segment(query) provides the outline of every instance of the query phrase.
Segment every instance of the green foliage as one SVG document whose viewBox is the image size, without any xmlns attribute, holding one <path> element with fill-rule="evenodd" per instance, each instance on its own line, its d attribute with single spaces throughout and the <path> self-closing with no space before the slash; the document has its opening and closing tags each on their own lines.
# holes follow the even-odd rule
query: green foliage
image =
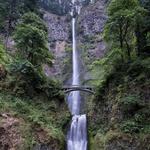
<svg viewBox="0 0 150 150">
<path fill-rule="evenodd" d="M 91 66 L 91 70 L 93 79 L 91 83 L 97 86 L 96 90 L 96 94 L 94 95 L 93 108 L 89 116 L 92 114 L 91 118 L 89 118 L 93 123 L 89 123 L 90 128 L 93 133 L 97 133 L 101 129 L 107 128 L 107 131 L 102 134 L 106 134 L 110 131 L 115 132 L 119 132 L 123 135 L 119 135 L 118 138 L 114 137 L 114 139 L 109 141 L 110 146 L 115 145 L 114 148 L 118 147 L 113 143 L 119 143 L 119 148 L 125 148 L 127 146 L 122 145 L 122 140 L 124 144 L 124 139 L 126 139 L 126 135 L 132 137 L 132 139 L 137 139 L 142 133 L 145 137 L 150 134 L 149 126 L 150 122 L 149 115 L 149 87 L 150 83 L 149 76 L 150 61 L 146 54 L 145 57 L 138 53 L 138 38 L 136 34 L 137 27 L 138 23 L 142 26 L 141 30 L 146 28 L 143 27 L 149 24 L 142 21 L 146 19 L 144 19 L 147 14 L 147 10 L 141 6 L 137 0 L 111 0 L 108 9 L 108 21 L 105 28 L 104 36 L 111 48 L 103 58 L 95 61 Z M 95 144 L 93 149 L 107 149 L 109 145 L 105 145 L 102 147 L 101 141 L 103 137 L 98 137 L 94 139 Z M 145 48 L 147 47 L 149 42 L 148 37 L 149 39 L 149 31 L 148 31 L 143 33 L 146 35 L 146 41 L 147 43 L 141 42 Z M 147 51 L 150 50 L 148 46 Z M 139 145 L 144 143 L 142 141 Z M 105 144 L 108 142 L 104 141 Z M 150 21 L 147 19 L 148 23 Z M 145 29 L 149 30 L 149 28 Z M 94 147 L 95 145 L 98 147 Z"/>
<path fill-rule="evenodd" d="M 54 139 L 58 140 L 59 144 L 58 146 L 62 148 L 64 145 L 64 141 L 63 126 L 62 122 L 64 123 L 68 121 L 69 113 L 64 105 L 61 105 L 61 107 L 59 107 L 59 102 L 57 105 L 57 101 L 48 101 L 41 98 L 43 97 L 34 97 L 34 99 L 25 98 L 21 98 L 14 96 L 10 95 L 7 93 L 0 93 L 0 111 L 1 113 L 5 113 L 5 112 L 9 113 L 13 116 L 21 120 L 20 134 L 24 139 L 22 146 L 24 145 L 26 150 L 27 149 L 31 149 L 34 145 L 40 141 L 37 141 L 36 134 L 34 129 L 37 127 L 40 129 L 42 129 L 48 133 L 48 136 L 43 138 L 47 138 L 46 141 L 54 142 Z M 55 107 L 55 111 L 50 108 Z"/>
<path fill-rule="evenodd" d="M 142 123 L 143 120 L 144 122 L 145 117 L 144 119 L 144 114 L 135 114 L 134 119 L 136 122 L 141 123 Z"/>
<path fill-rule="evenodd" d="M 139 19 L 138 17 L 137 22 L 136 34 L 137 40 L 137 46 L 138 54 L 144 56 L 150 55 L 149 54 L 149 46 L 150 48 L 149 44 L 150 46 L 149 36 L 146 35 L 149 35 L 150 31 L 150 1 L 148 0 L 138 0 L 140 1 L 140 5 L 145 8 L 147 12 L 146 13 L 142 19 Z"/>
<path fill-rule="evenodd" d="M 10 63 L 8 62 L 11 62 L 11 58 L 7 53 L 5 50 L 4 46 L 1 44 L 0 45 L 0 64 L 4 64 L 3 65 Z"/>
<path fill-rule="evenodd" d="M 60 89 L 60 86 L 58 82 L 51 79 L 47 78 L 43 72 L 42 67 L 43 64 L 46 63 L 50 65 L 52 65 L 52 56 L 48 49 L 47 44 L 48 46 L 47 39 L 47 30 L 46 26 L 40 17 L 33 13 L 30 12 L 25 14 L 24 15 L 17 26 L 15 31 L 14 34 L 14 38 L 16 45 L 18 49 L 14 56 L 16 56 L 13 61 L 10 61 L 8 65 L 8 74 L 5 80 L 1 82 L 1 90 L 7 91 L 14 95 L 25 96 L 33 97 L 36 95 L 41 95 L 47 99 L 56 99 L 63 100 L 63 94 Z M 6 60 L 7 61 L 6 57 L 7 55 L 4 50 L 3 47 L 0 47 L 0 61 L 3 61 L 4 64 Z"/>
<path fill-rule="evenodd" d="M 23 13 L 27 12 L 31 12 L 29 11 L 34 12 L 38 12 L 38 4 L 39 0 L 23 0 L 22 2 L 23 4 L 22 9 Z"/>
<path fill-rule="evenodd" d="M 149 65 L 150 58 L 145 58 L 147 59 L 137 59 L 131 63 L 127 71 L 127 73 L 133 76 L 134 77 L 135 77 L 143 72 L 145 72 L 145 74 L 149 75 L 150 63 Z"/>
<path fill-rule="evenodd" d="M 51 63 L 52 56 L 50 53 L 47 46 L 47 38 L 46 27 L 41 19 L 36 15 L 32 13 L 28 13 L 23 16 L 21 21 L 17 27 L 15 32 L 14 33 L 14 39 L 16 43 L 17 48 L 20 50 L 19 53 L 23 59 L 26 59 L 31 62 L 34 66 L 38 65 L 40 66 L 44 63 L 52 64 Z"/>
<path fill-rule="evenodd" d="M 92 111 L 94 115 L 96 112 L 97 116 L 93 120 L 95 125 L 90 125 L 91 128 L 97 133 L 100 128 L 104 129 L 101 124 L 106 126 L 104 127 L 109 129 L 106 132 L 110 130 L 114 130 L 121 131 L 126 133 L 133 134 L 134 136 L 142 134 L 149 134 L 149 125 L 150 121 L 149 116 L 149 99 L 148 101 L 149 93 L 149 64 L 149 58 L 143 59 L 137 59 L 129 63 L 119 63 L 122 62 L 114 59 L 118 57 L 116 55 L 110 64 L 111 59 L 104 58 L 103 61 L 96 61 L 93 67 L 97 66 L 97 70 L 96 68 L 95 71 L 102 69 L 104 70 L 98 77 L 96 81 L 98 83 L 97 90 L 95 95 L 94 100 L 95 105 Z M 111 67 L 115 69 L 110 69 L 110 73 L 108 71 Z M 111 119 L 108 117 L 111 116 Z M 114 63 L 116 60 L 116 64 Z M 103 79 L 101 78 L 103 75 Z M 102 120 L 104 118 L 105 121 Z M 94 127 L 97 126 L 97 128 Z"/>
<path fill-rule="evenodd" d="M 134 34 L 136 26 L 136 22 L 137 18 L 141 18 L 138 16 L 143 16 L 145 11 L 142 7 L 140 7 L 138 0 L 112 0 L 108 8 L 108 12 L 109 18 L 107 24 L 105 28 L 105 36 L 107 40 L 111 40 L 113 42 L 113 46 L 115 47 L 119 47 L 121 49 L 122 53 L 122 59 L 125 58 L 126 54 L 128 57 L 128 59 L 131 59 L 131 51 L 132 53 L 135 47 L 135 34 Z"/>
<path fill-rule="evenodd" d="M 22 14 L 26 12 L 31 11 L 37 12 L 37 1 L 35 0 L 5 0 L 6 1 L 0 0 L 0 32 L 4 34 L 7 38 L 14 29 L 18 19 L 19 19 L 21 15 L 22 17 Z"/>
<path fill-rule="evenodd" d="M 131 104 L 131 107 L 137 105 L 139 101 L 139 97 L 136 95 L 128 95 L 128 96 L 121 99 L 121 103 L 126 106 L 127 106 L 127 109 Z"/>
<path fill-rule="evenodd" d="M 104 58 L 94 61 L 90 67 L 91 68 L 92 76 L 95 78 L 92 81 L 93 84 L 94 82 L 94 85 L 98 86 L 98 90 L 102 87 L 107 83 L 107 79 L 114 73 L 115 73 L 117 68 L 119 68 L 122 63 L 121 54 L 121 50 L 117 48 L 114 49 L 109 51 Z"/>
<path fill-rule="evenodd" d="M 137 122 L 129 120 L 127 121 L 125 121 L 121 126 L 121 130 L 126 133 L 138 133 L 142 130 L 142 126 L 140 126 Z"/>
<path fill-rule="evenodd" d="M 32 65 L 29 61 L 18 60 L 9 65 L 9 74 L 11 75 L 11 79 L 9 85 L 10 86 L 9 90 L 12 89 L 12 94 L 20 95 L 24 96 L 27 95 L 31 97 L 32 97 L 36 94 L 44 94 L 48 99 L 50 98 L 59 99 L 60 101 L 63 100 L 63 93 L 61 93 L 60 88 L 60 86 L 58 82 L 48 78 L 41 72 L 39 71 L 38 66 L 36 67 Z"/>
<path fill-rule="evenodd" d="M 47 32 L 47 28 L 46 25 L 40 17 L 34 13 L 30 12 L 29 13 L 25 13 L 22 17 L 22 18 L 21 22 L 22 20 L 21 24 L 25 24 L 30 25 L 33 27 L 35 27 L 46 32 L 46 33 L 45 34 L 46 38 L 47 37 L 47 33 L 46 35 Z"/>
<path fill-rule="evenodd" d="M 120 103 L 121 107 L 125 113 L 129 114 L 134 113 L 134 111 L 139 109 L 143 107 L 143 105 L 141 101 L 140 102 L 140 97 L 136 95 L 129 95 L 128 93 L 128 95 L 122 98 L 121 97 Z"/>
<path fill-rule="evenodd" d="M 126 91 L 126 87 L 131 80 L 134 80 L 134 82 L 138 82 L 141 84 L 146 82 L 146 84 L 149 84 L 149 80 L 147 80 L 149 77 L 149 67 L 150 69 L 149 62 L 149 58 L 143 59 L 140 58 L 136 59 L 129 63 L 123 63 L 121 57 L 121 53 L 120 49 L 111 49 L 113 50 L 109 51 L 105 57 L 99 60 L 93 62 L 92 66 L 91 64 L 91 68 L 92 76 L 95 78 L 90 82 L 95 86 L 97 86 L 96 91 L 96 97 L 100 97 L 99 96 L 104 94 L 105 89 L 109 86 L 109 84 L 113 82 L 115 86 L 119 86 L 119 84 L 124 84 L 123 86 L 125 89 Z M 137 100 L 139 100 L 139 97 L 137 97 Z M 134 94 L 133 97 L 132 96 L 130 97 L 134 98 Z M 121 91 L 116 91 L 119 92 Z"/>
</svg>

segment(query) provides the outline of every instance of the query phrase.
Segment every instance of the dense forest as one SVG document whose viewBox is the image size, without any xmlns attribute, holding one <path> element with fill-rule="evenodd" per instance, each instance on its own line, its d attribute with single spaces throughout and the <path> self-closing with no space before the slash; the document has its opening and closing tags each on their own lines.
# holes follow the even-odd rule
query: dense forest
<svg viewBox="0 0 150 150">
<path fill-rule="evenodd" d="M 72 48 L 71 17 L 70 12 L 72 8 L 72 3 L 67 0 L 0 0 L 0 150 L 66 150 L 66 136 L 69 123 L 71 119 L 71 114 L 67 105 L 66 95 L 62 89 L 64 84 L 70 82 L 72 69 Z M 82 63 L 80 68 L 82 84 L 87 84 L 93 87 L 94 91 L 94 95 L 84 95 L 85 103 L 85 111 L 88 117 L 88 150 L 149 150 L 150 148 L 150 50 L 150 0 L 98 0 L 92 1 L 86 0 L 77 2 L 82 5 L 81 13 L 77 17 L 77 24 L 78 47 Z"/>
</svg>

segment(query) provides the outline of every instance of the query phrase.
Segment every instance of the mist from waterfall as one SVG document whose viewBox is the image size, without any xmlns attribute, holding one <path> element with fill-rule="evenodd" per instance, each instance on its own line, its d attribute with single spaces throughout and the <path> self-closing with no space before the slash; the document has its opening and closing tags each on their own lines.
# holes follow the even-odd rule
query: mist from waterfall
<svg viewBox="0 0 150 150">
<path fill-rule="evenodd" d="M 86 116 L 85 114 L 81 115 L 80 114 L 81 106 L 80 108 L 81 101 L 80 92 L 78 91 L 74 91 L 72 92 L 71 92 L 68 100 L 68 104 L 71 112 L 73 116 L 72 119 L 71 125 L 67 135 L 67 150 L 87 150 L 87 121 Z M 77 1 L 73 0 L 72 0 L 72 4 L 73 4 L 71 15 L 72 15 L 72 34 L 73 44 L 72 49 L 73 47 L 72 58 L 72 66 L 73 70 L 72 79 L 72 85 L 80 85 L 80 81 L 79 76 L 80 76 L 79 71 L 79 62 L 77 49 L 76 44 L 76 19 L 75 15 L 80 13 L 81 6 L 78 7 L 75 3 Z"/>
</svg>

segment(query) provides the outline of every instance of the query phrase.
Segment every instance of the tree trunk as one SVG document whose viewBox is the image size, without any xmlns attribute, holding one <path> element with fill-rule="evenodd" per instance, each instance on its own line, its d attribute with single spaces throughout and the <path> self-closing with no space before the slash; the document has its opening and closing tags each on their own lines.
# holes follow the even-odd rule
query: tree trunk
<svg viewBox="0 0 150 150">
<path fill-rule="evenodd" d="M 126 46 L 127 50 L 128 58 L 129 62 L 131 59 L 131 49 L 128 43 L 127 39 L 125 39 Z"/>
<path fill-rule="evenodd" d="M 120 22 L 119 28 L 120 32 L 119 37 L 120 44 L 120 48 L 123 52 L 123 35 L 122 26 Z M 122 55 L 121 53 L 122 63 L 124 59 L 123 58 L 123 53 Z"/>
</svg>

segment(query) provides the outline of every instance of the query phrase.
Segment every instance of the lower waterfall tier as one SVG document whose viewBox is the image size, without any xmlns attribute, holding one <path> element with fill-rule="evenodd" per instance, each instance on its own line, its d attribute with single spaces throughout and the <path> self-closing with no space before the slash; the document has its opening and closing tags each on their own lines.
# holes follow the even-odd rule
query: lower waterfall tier
<svg viewBox="0 0 150 150">
<path fill-rule="evenodd" d="M 71 125 L 70 129 L 68 133 L 67 140 L 67 149 L 70 150 L 86 150 L 87 148 L 87 121 L 85 113 L 84 115 L 75 115 L 73 116 Z"/>
</svg>

